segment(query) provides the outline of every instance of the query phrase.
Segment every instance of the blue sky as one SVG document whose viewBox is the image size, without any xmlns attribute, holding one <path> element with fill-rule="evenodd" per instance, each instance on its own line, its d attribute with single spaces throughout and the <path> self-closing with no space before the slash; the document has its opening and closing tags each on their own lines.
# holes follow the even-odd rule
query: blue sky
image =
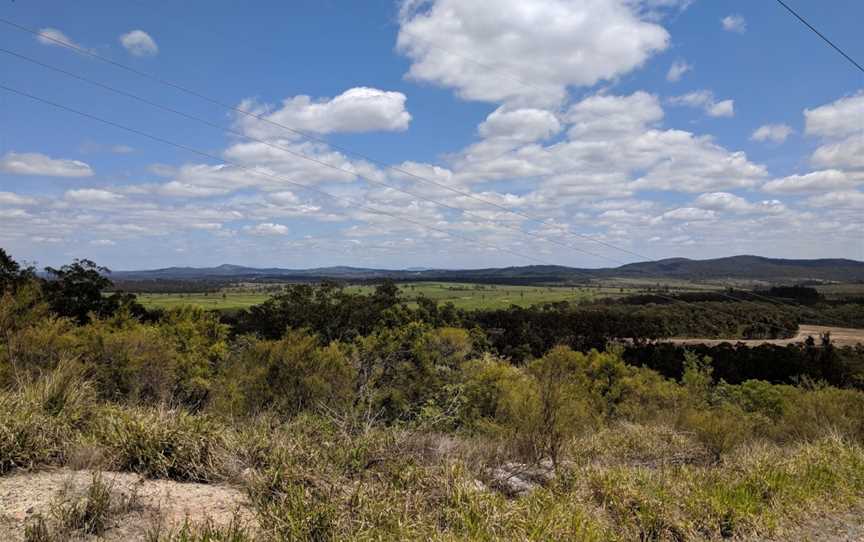
<svg viewBox="0 0 864 542">
<path fill-rule="evenodd" d="M 221 126 L 204 126 L 0 51 L 0 84 L 208 153 L 204 157 L 0 90 L 0 244 L 17 258 L 52 266 L 85 256 L 116 269 L 231 263 L 264 266 L 309 267 L 325 265 L 471 267 L 549 263 L 594 267 L 673 256 L 702 258 L 747 253 L 789 258 L 838 257 L 864 259 L 864 76 L 774 2 L 659 0 L 394 0 L 257 2 L 253 6 L 226 1 L 157 3 L 142 0 L 126 2 L 4 1 L 0 17 L 41 32 L 40 37 L 0 23 L 0 47 Z M 855 58 L 864 59 L 857 21 L 864 19 L 864 5 L 854 0 L 788 2 Z M 62 46 L 50 37 L 249 112 L 240 114 Z"/>
</svg>

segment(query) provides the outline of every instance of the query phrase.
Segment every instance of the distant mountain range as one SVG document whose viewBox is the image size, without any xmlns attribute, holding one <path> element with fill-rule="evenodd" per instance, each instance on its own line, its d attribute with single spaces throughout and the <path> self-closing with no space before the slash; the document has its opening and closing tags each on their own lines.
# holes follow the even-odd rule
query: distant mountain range
<svg viewBox="0 0 864 542">
<path fill-rule="evenodd" d="M 118 281 L 180 280 L 185 281 L 205 280 L 226 281 L 313 281 L 327 279 L 346 281 L 371 281 L 386 278 L 402 281 L 433 281 L 531 284 L 553 282 L 581 282 L 591 279 L 616 278 L 655 278 L 699 280 L 706 279 L 727 279 L 781 282 L 827 281 L 848 282 L 864 281 L 864 262 L 846 259 L 823 259 L 801 260 L 779 259 L 744 255 L 706 260 L 675 258 L 629 264 L 614 268 L 584 269 L 561 266 L 531 266 L 461 270 L 416 268 L 398 270 L 346 267 L 342 266 L 306 269 L 256 268 L 227 264 L 209 268 L 175 267 L 154 270 L 120 271 L 112 273 L 111 278 Z"/>
</svg>

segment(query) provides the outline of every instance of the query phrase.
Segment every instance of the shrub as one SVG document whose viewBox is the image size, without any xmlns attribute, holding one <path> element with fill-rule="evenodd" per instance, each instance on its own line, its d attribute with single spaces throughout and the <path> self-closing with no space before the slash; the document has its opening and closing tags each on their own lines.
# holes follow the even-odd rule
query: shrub
<svg viewBox="0 0 864 542">
<path fill-rule="evenodd" d="M 532 377 L 508 396 L 507 416 L 517 440 L 522 442 L 535 461 L 544 456 L 550 458 L 557 469 L 562 448 L 567 440 L 592 424 L 594 415 L 586 393 L 588 386 L 584 375 L 586 360 L 584 355 L 574 352 L 567 347 L 559 347 L 552 350 L 545 356 L 531 363 L 525 371 Z"/>
<path fill-rule="evenodd" d="M 349 352 L 337 342 L 325 347 L 320 346 L 316 337 L 302 331 L 289 331 L 283 339 L 276 341 L 251 341 L 239 352 L 224 376 L 217 401 L 220 409 L 239 414 L 252 414 L 270 409 L 286 415 L 292 415 L 323 405 L 329 408 L 340 409 L 350 405 L 354 389 L 355 371 L 349 360 Z"/>
<path fill-rule="evenodd" d="M 172 402 L 178 374 L 179 355 L 170 342 L 165 341 L 157 328 L 120 315 L 109 320 L 97 320 L 79 330 L 81 358 L 90 366 L 103 398 L 119 402 L 150 404 Z"/>
</svg>

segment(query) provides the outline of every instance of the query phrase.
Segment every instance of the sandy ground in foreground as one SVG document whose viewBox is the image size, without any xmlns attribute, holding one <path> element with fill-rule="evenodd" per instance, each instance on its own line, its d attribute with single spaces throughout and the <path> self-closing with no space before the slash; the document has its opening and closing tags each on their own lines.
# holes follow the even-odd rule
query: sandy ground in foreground
<svg viewBox="0 0 864 542">
<path fill-rule="evenodd" d="M 102 481 L 111 488 L 112 502 L 116 503 L 131 495 L 136 495 L 131 511 L 111 516 L 108 528 L 101 538 L 88 537 L 92 540 L 119 541 L 144 540 L 147 533 L 160 523 L 167 529 L 181 525 L 186 517 L 193 523 L 209 518 L 216 524 L 228 524 L 237 513 L 243 521 L 249 522 L 252 518 L 243 493 L 237 488 L 219 484 L 182 483 L 166 480 L 147 480 L 130 473 L 104 472 Z M 38 513 L 50 518 L 52 504 L 60 491 L 67 487 L 70 495 L 83 495 L 92 480 L 93 471 L 73 471 L 66 469 L 53 469 L 37 472 L 17 472 L 0 478 L 0 541 L 24 541 L 24 525 Z"/>
</svg>

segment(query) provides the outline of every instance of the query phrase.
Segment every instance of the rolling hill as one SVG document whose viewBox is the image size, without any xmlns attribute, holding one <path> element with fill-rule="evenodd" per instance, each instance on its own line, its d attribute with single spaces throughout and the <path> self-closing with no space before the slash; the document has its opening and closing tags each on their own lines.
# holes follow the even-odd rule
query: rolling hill
<svg viewBox="0 0 864 542">
<path fill-rule="evenodd" d="M 628 264 L 615 268 L 582 269 L 563 266 L 545 266 L 541 265 L 497 268 L 453 270 L 449 269 L 415 269 L 395 270 L 338 266 L 306 269 L 258 268 L 227 264 L 208 268 L 179 267 L 134 271 L 119 271 L 112 273 L 111 279 L 122 281 L 175 280 L 261 281 L 312 281 L 326 279 L 353 281 L 369 281 L 390 278 L 401 281 L 439 281 L 524 284 L 552 282 L 580 282 L 591 279 L 612 278 L 656 278 L 697 280 L 712 279 L 727 279 L 784 282 L 820 281 L 827 282 L 853 282 L 864 281 L 864 262 L 846 259 L 777 259 L 745 255 L 705 260 L 676 258 Z"/>
</svg>

